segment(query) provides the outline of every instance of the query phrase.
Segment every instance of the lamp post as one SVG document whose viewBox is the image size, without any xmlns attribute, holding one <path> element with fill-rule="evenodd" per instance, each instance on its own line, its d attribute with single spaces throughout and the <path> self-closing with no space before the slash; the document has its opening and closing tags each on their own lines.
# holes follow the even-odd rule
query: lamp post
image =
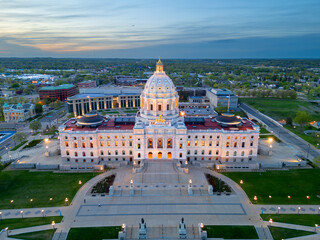
<svg viewBox="0 0 320 240">
<path fill-rule="evenodd" d="M 301 207 L 298 207 L 298 216 L 300 213 Z"/>
<path fill-rule="evenodd" d="M 52 229 L 55 229 L 55 222 L 53 220 L 51 224 L 52 225 Z"/>
<path fill-rule="evenodd" d="M 253 196 L 255 197 L 253 198 L 256 204 L 257 200 L 257 196 Z"/>
<path fill-rule="evenodd" d="M 281 207 L 278 207 L 278 211 L 277 213 L 278 215 L 281 209 Z"/>
<path fill-rule="evenodd" d="M 30 202 L 33 208 L 33 199 L 30 199 Z"/>
<path fill-rule="evenodd" d="M 49 201 L 52 207 L 52 202 L 53 198 L 49 198 Z"/>
<path fill-rule="evenodd" d="M 7 238 L 9 236 L 9 232 L 8 229 L 10 228 L 6 227 L 5 230 L 7 234 Z"/>
<path fill-rule="evenodd" d="M 2 212 L 0 212 L 0 222 L 2 219 Z"/>
<path fill-rule="evenodd" d="M 315 224 L 315 232 L 317 232 L 318 224 Z"/>
<path fill-rule="evenodd" d="M 240 184 L 243 184 L 243 180 L 240 180 Z"/>
<path fill-rule="evenodd" d="M 20 213 L 22 218 L 23 218 L 23 211 L 21 209 Z"/>
<path fill-rule="evenodd" d="M 65 202 L 67 206 L 68 204 L 68 198 L 65 198 Z"/>
<path fill-rule="evenodd" d="M 14 200 L 12 200 L 10 201 L 12 208 L 14 208 Z"/>
<path fill-rule="evenodd" d="M 44 210 L 41 210 L 42 217 L 44 217 Z"/>
<path fill-rule="evenodd" d="M 270 218 L 269 222 L 270 226 L 272 225 L 273 221 L 274 220 Z"/>
<path fill-rule="evenodd" d="M 269 147 L 269 156 L 273 155 L 272 154 L 272 147 L 273 139 L 271 136 L 269 139 L 268 137 Z"/>
</svg>

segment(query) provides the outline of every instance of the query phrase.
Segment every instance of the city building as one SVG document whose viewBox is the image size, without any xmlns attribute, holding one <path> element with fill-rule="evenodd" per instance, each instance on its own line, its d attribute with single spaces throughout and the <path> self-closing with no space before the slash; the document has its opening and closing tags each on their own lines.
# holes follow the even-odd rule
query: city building
<svg viewBox="0 0 320 240">
<path fill-rule="evenodd" d="M 77 88 L 74 85 L 70 84 L 62 84 L 64 85 L 54 86 L 49 86 L 43 87 L 39 89 L 39 96 L 40 100 L 45 99 L 56 99 L 61 101 L 65 101 L 69 97 L 76 95 L 78 92 Z"/>
<path fill-rule="evenodd" d="M 172 81 L 163 70 L 163 64 L 159 58 L 154 74 L 148 80 L 140 97 L 140 110 L 136 117 L 103 117 L 94 111 L 77 118 L 70 119 L 59 128 L 61 153 L 64 169 L 92 169 L 102 165 L 127 164 L 132 161 L 135 167 L 146 160 L 155 161 L 162 159 L 176 161 L 181 163 L 198 164 L 202 166 L 214 166 L 219 169 L 228 168 L 259 168 L 256 162 L 260 127 L 247 119 L 227 113 L 214 117 L 185 117 L 178 107 L 179 97 L 175 87 Z"/>
<path fill-rule="evenodd" d="M 235 95 L 232 91 L 225 89 L 217 89 L 211 88 L 206 90 L 206 95 L 210 102 L 213 107 L 223 106 L 228 108 L 228 109 L 232 111 L 236 111 L 238 108 L 238 96 Z"/>
<path fill-rule="evenodd" d="M 120 85 L 133 85 L 137 83 L 136 78 L 132 76 L 116 75 L 118 76 L 114 76 L 114 83 Z"/>
<path fill-rule="evenodd" d="M 35 110 L 35 105 L 30 103 L 26 103 L 22 105 L 21 103 L 9 105 L 6 102 L 3 106 L 3 110 L 4 118 L 5 122 L 20 122 L 30 118 L 36 115 Z"/>
<path fill-rule="evenodd" d="M 67 99 L 69 113 L 74 113 L 75 116 L 80 116 L 85 114 L 94 110 L 104 110 L 122 108 L 127 108 L 140 107 L 140 95 L 142 90 L 141 88 L 127 87 L 108 87 L 106 88 L 92 88 L 80 89 L 80 93 Z"/>
<path fill-rule="evenodd" d="M 82 88 L 93 88 L 97 87 L 96 82 L 97 81 L 91 80 L 87 81 L 85 81 L 77 83 L 77 85 L 79 89 Z"/>
</svg>

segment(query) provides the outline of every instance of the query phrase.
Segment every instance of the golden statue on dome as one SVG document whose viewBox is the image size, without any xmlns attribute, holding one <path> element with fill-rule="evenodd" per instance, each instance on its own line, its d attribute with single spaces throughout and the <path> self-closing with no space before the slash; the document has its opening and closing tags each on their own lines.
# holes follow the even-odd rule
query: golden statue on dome
<svg viewBox="0 0 320 240">
<path fill-rule="evenodd" d="M 158 119 L 156 119 L 156 120 L 157 123 L 161 123 L 165 122 L 165 119 L 162 118 L 162 114 L 160 114 Z"/>
</svg>

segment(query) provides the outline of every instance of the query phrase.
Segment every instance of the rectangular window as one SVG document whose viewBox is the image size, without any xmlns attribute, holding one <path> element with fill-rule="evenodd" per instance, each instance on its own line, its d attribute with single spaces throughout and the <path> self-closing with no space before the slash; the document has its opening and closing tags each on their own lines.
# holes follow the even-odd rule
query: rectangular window
<svg viewBox="0 0 320 240">
<path fill-rule="evenodd" d="M 202 141 L 202 146 L 205 146 L 205 141 Z"/>
<path fill-rule="evenodd" d="M 198 141 L 195 141 L 194 145 L 197 146 L 198 145 Z"/>
</svg>

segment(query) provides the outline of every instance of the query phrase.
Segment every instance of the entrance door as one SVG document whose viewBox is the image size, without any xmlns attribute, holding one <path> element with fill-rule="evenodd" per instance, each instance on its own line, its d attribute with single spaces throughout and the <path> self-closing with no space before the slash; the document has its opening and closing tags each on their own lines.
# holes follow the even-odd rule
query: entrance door
<svg viewBox="0 0 320 240">
<path fill-rule="evenodd" d="M 172 153 L 170 152 L 168 152 L 168 159 L 172 159 Z"/>
<path fill-rule="evenodd" d="M 148 154 L 148 158 L 151 159 L 153 158 L 153 156 L 152 152 L 149 152 Z"/>
<path fill-rule="evenodd" d="M 162 152 L 158 152 L 158 159 L 162 159 Z"/>
</svg>

